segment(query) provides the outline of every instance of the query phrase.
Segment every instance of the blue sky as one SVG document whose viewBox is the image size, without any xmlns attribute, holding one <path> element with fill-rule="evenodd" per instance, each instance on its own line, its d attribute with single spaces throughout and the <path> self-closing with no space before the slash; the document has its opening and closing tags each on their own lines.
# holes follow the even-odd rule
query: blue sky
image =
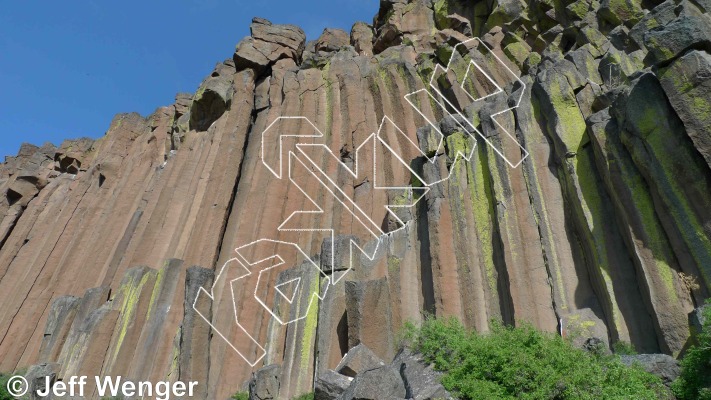
<svg viewBox="0 0 711 400">
<path fill-rule="evenodd" d="M 172 104 L 177 92 L 193 92 L 218 61 L 231 57 L 239 40 L 248 34 L 251 17 L 258 16 L 280 23 L 297 24 L 304 29 L 309 40 L 317 38 L 324 27 L 337 27 L 349 31 L 353 22 L 360 20 L 370 22 L 377 11 L 379 0 L 182 0 L 116 1 L 94 0 L 46 1 L 3 1 L 0 16 L 0 87 L 4 94 L 0 98 L 0 162 L 7 155 L 15 155 L 22 141 L 40 145 L 48 141 L 58 144 L 65 139 L 85 136 L 96 138 L 104 135 L 114 114 L 134 111 L 146 116 L 160 106 Z"/>
</svg>

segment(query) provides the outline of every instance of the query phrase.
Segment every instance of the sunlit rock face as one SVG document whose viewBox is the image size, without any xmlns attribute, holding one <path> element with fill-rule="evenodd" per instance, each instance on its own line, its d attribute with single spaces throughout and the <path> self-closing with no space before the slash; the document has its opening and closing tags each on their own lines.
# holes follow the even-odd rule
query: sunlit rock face
<svg viewBox="0 0 711 400">
<path fill-rule="evenodd" d="M 629 342 L 640 352 L 678 355 L 689 341 L 689 314 L 708 297 L 711 286 L 711 21 L 702 2 L 579 1 L 564 3 L 545 1 L 383 0 L 372 23 L 357 22 L 350 33 L 328 28 L 318 40 L 307 43 L 302 29 L 254 18 L 250 36 L 240 41 L 232 58 L 217 65 L 194 94 L 179 94 L 174 105 L 158 108 L 150 117 L 120 113 L 100 140 L 68 140 L 59 147 L 26 145 L 0 167 L 0 372 L 47 363 L 58 377 L 76 375 L 120 375 L 130 380 L 199 380 L 197 398 L 226 398 L 244 388 L 253 371 L 272 364 L 269 387 L 281 399 L 313 391 L 315 376 L 346 386 L 336 372 L 344 354 L 361 343 L 388 366 L 397 354 L 397 335 L 405 321 L 420 322 L 427 314 L 456 317 L 469 327 L 486 333 L 492 321 L 532 326 L 565 335 L 581 346 L 591 336 L 606 343 Z M 362 214 L 360 220 L 317 179 L 277 177 L 264 163 L 263 134 L 281 116 L 302 116 L 311 120 L 280 129 L 304 135 L 321 133 L 310 141 L 322 145 L 302 152 Z M 235 249 L 261 239 L 294 243 L 306 256 L 232 284 L 219 274 L 223 267 L 237 265 Z M 477 37 L 478 65 L 489 77 L 454 62 L 444 71 L 470 37 Z M 423 192 L 382 190 L 371 171 L 351 175 L 357 159 L 375 168 L 387 185 L 429 189 Z M 284 326 L 254 300 L 255 286 L 279 316 L 305 316 Z M 380 155 L 359 150 L 376 133 L 391 145 Z M 294 212 L 315 209 L 310 199 L 317 202 L 322 214 L 297 214 L 289 223 L 298 230 L 279 229 Z M 296 139 L 282 141 L 281 154 L 299 153 Z M 265 355 L 252 367 L 232 346 L 247 354 Z M 436 88 L 449 103 L 446 111 L 429 95 Z M 234 323 L 234 303 L 239 323 L 255 339 L 251 342 Z M 355 242 L 373 256 L 350 252 Z M 213 298 L 197 296 L 201 288 L 211 291 Z M 258 286 L 258 277 L 280 288 Z M 414 205 L 388 211 L 386 205 Z M 314 291 L 324 298 L 309 302 Z M 486 97 L 498 86 L 502 94 Z M 334 230 L 332 238 L 317 228 Z"/>
</svg>

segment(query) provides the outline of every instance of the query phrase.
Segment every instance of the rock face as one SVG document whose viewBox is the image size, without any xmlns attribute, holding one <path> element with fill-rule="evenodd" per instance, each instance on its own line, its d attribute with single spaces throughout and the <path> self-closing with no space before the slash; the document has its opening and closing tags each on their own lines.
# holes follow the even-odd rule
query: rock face
<svg viewBox="0 0 711 400">
<path fill-rule="evenodd" d="M 397 354 L 392 362 L 388 365 L 376 358 L 368 348 L 361 344 L 350 350 L 340 363 L 338 371 L 328 370 L 316 378 L 315 389 L 315 399 L 322 400 L 346 400 L 361 399 L 365 400 L 398 399 L 428 400 L 453 398 L 440 383 L 442 373 L 435 371 L 432 366 L 427 365 L 420 355 L 413 353 L 407 348 L 401 349 Z M 343 369 L 346 364 L 355 367 Z"/>
<path fill-rule="evenodd" d="M 29 400 L 38 400 L 44 398 L 37 394 L 38 391 L 45 392 L 49 389 L 47 386 L 47 376 L 49 379 L 50 386 L 54 384 L 57 380 L 57 376 L 60 366 L 59 364 L 39 364 L 31 367 L 28 371 L 25 376 L 28 382 L 29 388 Z"/>
<path fill-rule="evenodd" d="M 132 380 L 199 380 L 198 398 L 228 398 L 264 366 L 273 365 L 268 395 L 282 399 L 313 391 L 316 380 L 321 392 L 365 398 L 380 389 L 396 397 L 440 396 L 417 386 L 432 372 L 395 353 L 396 334 L 406 321 L 420 322 L 428 314 L 457 317 L 467 326 L 485 333 L 492 319 L 511 324 L 527 322 L 544 331 L 559 332 L 582 346 L 592 336 L 604 347 L 625 340 L 642 353 L 678 355 L 689 342 L 689 314 L 708 297 L 711 286 L 710 26 L 707 1 L 672 0 L 652 2 L 632 0 L 579 1 L 560 4 L 544 1 L 383 0 L 372 24 L 357 22 L 349 33 L 329 29 L 309 44 L 302 29 L 254 18 L 250 36 L 240 41 L 232 58 L 218 64 L 193 94 L 178 94 L 176 101 L 145 118 L 137 114 L 117 114 L 103 138 L 65 141 L 60 147 L 25 145 L 0 167 L 0 373 L 32 367 L 30 376 L 119 375 Z M 221 276 L 239 273 L 235 249 L 252 243 L 254 266 L 290 242 L 303 252 L 262 274 Z M 349 386 L 336 375 L 343 356 L 362 344 L 385 364 L 356 374 Z M 308 156 L 315 166 L 284 180 L 268 169 L 282 152 L 293 167 L 289 152 Z M 301 138 L 281 136 L 278 146 L 262 148 L 262 137 L 271 133 L 299 133 Z M 382 158 L 369 150 L 373 132 L 388 146 Z M 252 367 L 234 349 L 248 356 L 264 356 Z M 281 116 L 306 116 L 314 125 L 298 120 L 277 120 Z M 327 173 L 329 180 L 313 179 L 316 168 Z M 274 316 L 298 320 L 285 327 Z M 358 163 L 380 169 L 355 172 Z M 323 212 L 314 218 L 313 198 Z M 276 281 L 279 291 L 261 284 Z M 409 373 L 425 374 L 425 378 L 407 378 Z M 290 229 L 279 229 L 290 216 Z"/>
<path fill-rule="evenodd" d="M 278 399 L 280 384 L 280 367 L 277 365 L 269 365 L 257 371 L 249 385 L 249 400 L 276 400 Z"/>
<path fill-rule="evenodd" d="M 671 104 L 677 114 L 684 124 L 686 131 L 694 143 L 694 145 L 704 158 L 711 168 L 711 134 L 708 127 L 711 122 L 711 115 L 703 107 L 710 102 L 711 79 L 711 55 L 703 51 L 694 51 L 687 53 L 674 61 L 660 73 L 660 81 Z"/>
<path fill-rule="evenodd" d="M 353 377 L 368 370 L 378 368 L 386 364 L 372 352 L 369 348 L 362 344 L 360 344 L 352 348 L 351 348 L 341 361 L 336 368 L 336 372 L 344 376 Z"/>
<path fill-rule="evenodd" d="M 314 389 L 314 400 L 330 400 L 339 398 L 350 385 L 353 379 L 344 375 L 338 373 L 332 370 L 327 370 L 325 373 L 316 378 Z"/>
<path fill-rule="evenodd" d="M 401 350 L 392 362 L 392 366 L 399 371 L 405 385 L 406 391 L 406 398 L 417 400 L 440 399 L 451 399 L 451 396 L 439 382 L 441 378 L 442 374 L 434 370 L 432 366 L 426 364 L 420 355 L 414 354 L 406 348 Z"/>
<path fill-rule="evenodd" d="M 315 44 L 315 51 L 320 52 L 330 52 L 337 51 L 343 47 L 350 45 L 350 39 L 349 34 L 342 30 L 338 29 L 332 29 L 326 28 Z"/>
<path fill-rule="evenodd" d="M 281 59 L 291 59 L 299 62 L 305 46 L 305 33 L 299 28 L 292 25 L 274 25 L 270 21 L 260 18 L 254 18 L 251 27 L 251 36 L 244 39 L 238 44 L 234 57 L 234 62 L 237 69 L 251 68 L 256 71 L 261 72 L 272 64 Z"/>
<path fill-rule="evenodd" d="M 710 306 L 705 306 L 696 309 L 690 313 L 689 317 L 690 325 L 692 329 L 694 335 L 695 335 L 701 332 L 705 323 L 705 319 L 704 315 L 705 309 Z"/>
<path fill-rule="evenodd" d="M 189 124 L 190 129 L 205 131 L 230 107 L 233 93 L 232 85 L 232 81 L 235 71 L 233 60 L 227 60 L 225 63 L 217 65 L 212 75 L 203 82 L 193 97 L 189 112 L 190 118 Z"/>
<path fill-rule="evenodd" d="M 361 399 L 365 400 L 388 399 L 404 399 L 406 395 L 406 390 L 398 371 L 389 366 L 386 366 L 366 371 L 356 377 L 340 398 L 344 400 L 352 400 Z"/>
<path fill-rule="evenodd" d="M 666 385 L 671 385 L 671 383 L 679 377 L 681 370 L 678 361 L 668 355 L 660 354 L 640 354 L 642 355 L 621 356 L 622 363 L 629 365 L 638 364 L 642 366 L 646 371 L 658 376 L 659 376 Z"/>
</svg>

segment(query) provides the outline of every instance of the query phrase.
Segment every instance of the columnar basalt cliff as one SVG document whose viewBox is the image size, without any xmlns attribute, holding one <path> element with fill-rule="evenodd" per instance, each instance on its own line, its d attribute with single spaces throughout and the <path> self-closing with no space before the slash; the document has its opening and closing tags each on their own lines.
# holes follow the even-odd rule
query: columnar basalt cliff
<svg viewBox="0 0 711 400">
<path fill-rule="evenodd" d="M 356 22 L 350 33 L 327 28 L 318 40 L 307 42 L 302 29 L 254 18 L 250 35 L 239 43 L 232 59 L 219 63 L 194 94 L 178 94 L 174 105 L 159 108 L 147 118 L 134 114 L 117 115 L 103 138 L 65 141 L 60 147 L 25 145 L 0 168 L 0 372 L 29 368 L 42 374 L 123 376 L 132 380 L 199 380 L 198 398 L 226 398 L 240 389 L 259 367 L 277 363 L 279 399 L 312 391 L 315 378 L 335 369 L 348 350 L 362 343 L 388 364 L 397 352 L 395 335 L 405 321 L 419 322 L 428 314 L 454 317 L 485 333 L 493 319 L 510 324 L 530 323 L 542 330 L 561 333 L 578 341 L 594 336 L 608 343 L 629 342 L 640 352 L 679 355 L 689 343 L 689 314 L 709 296 L 711 277 L 711 22 L 709 0 L 481 0 L 382 0 L 372 23 Z M 234 286 L 216 276 L 238 247 L 263 237 L 295 242 L 325 271 L 343 270 L 350 261 L 347 243 L 355 222 L 320 185 L 306 190 L 320 197 L 328 227 L 338 227 L 332 266 L 330 242 L 315 232 L 279 233 L 278 226 L 295 210 L 308 208 L 304 191 L 274 176 L 260 161 L 262 133 L 278 116 L 307 116 L 324 135 L 323 142 L 351 166 L 355 149 L 389 117 L 434 163 L 423 162 L 416 151 L 405 150 L 413 167 L 429 182 L 450 177 L 431 187 L 413 211 L 403 213 L 404 226 L 386 218 L 383 224 L 402 228 L 386 236 L 373 261 L 361 256 L 339 285 L 331 286 L 324 299 L 308 308 L 308 290 L 300 290 L 288 309 L 309 310 L 306 318 L 286 327 L 274 322 L 264 310 L 254 310 L 247 288 L 256 275 Z M 403 96 L 426 87 L 438 64 L 446 66 L 457 44 L 478 36 L 521 80 L 505 89 L 522 97 L 519 106 L 491 120 L 498 99 L 484 99 L 463 110 L 482 135 L 473 139 L 422 93 L 414 97 L 417 110 Z M 209 290 L 216 281 L 214 302 L 201 297 L 194 307 L 229 339 L 239 342 L 240 333 L 230 318 L 234 290 L 240 323 L 266 345 L 266 356 L 252 368 L 192 308 L 200 287 Z M 390 199 L 367 180 L 352 180 L 323 158 L 323 166 L 355 202 L 370 210 Z M 269 277 L 279 283 L 301 276 L 300 287 L 318 290 L 324 279 L 302 264 Z M 502 128 L 512 133 L 529 155 L 514 169 L 495 151 L 521 158 L 521 148 L 502 138 Z M 459 106 L 458 93 L 444 79 L 434 82 Z M 439 154 L 430 120 L 436 122 L 445 139 Z M 455 162 L 457 153 L 471 150 L 472 158 Z M 488 63 L 493 74 L 503 74 L 499 65 Z"/>
</svg>

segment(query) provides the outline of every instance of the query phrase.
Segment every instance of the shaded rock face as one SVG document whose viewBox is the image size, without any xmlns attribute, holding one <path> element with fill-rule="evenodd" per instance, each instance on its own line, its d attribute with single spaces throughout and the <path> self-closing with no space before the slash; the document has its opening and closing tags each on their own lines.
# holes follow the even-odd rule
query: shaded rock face
<svg viewBox="0 0 711 400">
<path fill-rule="evenodd" d="M 692 329 L 694 335 L 701 333 L 704 325 L 705 324 L 704 311 L 707 306 L 703 306 L 696 309 L 690 313 L 689 317 L 690 325 Z"/>
<path fill-rule="evenodd" d="M 681 369 L 677 360 L 667 355 L 661 354 L 643 354 L 639 355 L 633 355 L 621 356 L 621 360 L 623 364 L 628 365 L 639 364 L 648 372 L 660 377 L 665 385 L 670 386 L 672 382 L 678 378 L 681 373 Z"/>
<path fill-rule="evenodd" d="M 687 49 L 696 48 L 711 50 L 711 16 L 704 14 L 705 15 L 685 16 L 681 16 L 659 29 L 653 30 L 644 35 L 645 47 L 650 51 L 650 55 L 658 62 L 663 62 L 671 60 L 681 54 Z"/>
<path fill-rule="evenodd" d="M 405 348 L 400 351 L 392 362 L 392 366 L 399 371 L 405 385 L 406 391 L 406 398 L 417 400 L 440 399 L 451 399 L 452 397 L 439 382 L 443 374 L 434 370 L 432 366 L 426 364 L 420 355 L 416 354 Z"/>
<path fill-rule="evenodd" d="M 278 399 L 280 383 L 279 379 L 280 375 L 280 367 L 277 365 L 271 365 L 260 369 L 255 374 L 249 385 L 249 400 L 274 400 Z"/>
<path fill-rule="evenodd" d="M 211 334 L 209 326 L 195 323 L 196 310 L 210 316 L 210 304 L 193 304 L 198 288 L 211 285 L 214 274 L 212 270 L 196 267 L 186 268 L 182 261 L 173 259 L 166 262 L 159 271 L 144 266 L 128 269 L 114 292 L 108 287 L 98 287 L 87 290 L 82 297 L 62 296 L 52 302 L 39 353 L 41 363 L 30 367 L 26 375 L 33 392 L 44 387 L 46 375 L 52 383 L 67 376 L 120 376 L 129 381 L 162 380 L 167 376 L 171 381 L 206 381 L 209 367 L 208 356 L 204 350 L 209 344 Z M 98 398 L 94 380 L 90 378 L 84 392 L 86 397 Z M 195 396 L 207 397 L 207 387 L 196 386 Z"/>
<path fill-rule="evenodd" d="M 693 50 L 674 61 L 666 68 L 660 72 L 660 82 L 672 106 L 679 117 L 683 122 L 687 133 L 694 143 L 694 145 L 704 158 L 711 168 L 711 132 L 708 128 L 711 123 L 711 115 L 703 107 L 710 102 L 711 80 L 711 55 L 704 51 Z"/>
<path fill-rule="evenodd" d="M 348 329 L 348 340 L 349 346 L 357 346 L 357 344 L 365 342 L 370 347 L 385 358 L 392 358 L 394 345 L 392 335 L 388 334 L 383 335 L 382 332 L 393 332 L 392 320 L 391 301 L 388 282 L 384 277 L 380 279 L 359 282 L 353 281 L 345 282 L 345 298 Z"/>
<path fill-rule="evenodd" d="M 365 400 L 396 399 L 430 400 L 439 399 L 454 399 L 439 382 L 443 374 L 434 370 L 432 366 L 426 364 L 421 355 L 412 352 L 406 348 L 400 350 L 388 366 L 381 360 L 377 359 L 367 347 L 361 344 L 350 350 L 340 363 L 338 371 L 328 370 L 317 377 L 315 387 L 314 399 L 325 400 L 348 400 L 361 399 Z M 351 365 L 355 368 L 343 369 L 343 365 Z"/>
<path fill-rule="evenodd" d="M 354 377 L 361 373 L 371 369 L 374 369 L 385 365 L 383 361 L 376 356 L 369 348 L 362 344 L 360 344 L 352 348 L 351 348 L 341 361 L 336 368 L 336 372 L 342 375 L 350 377 Z"/>
<path fill-rule="evenodd" d="M 397 370 L 389 366 L 385 366 L 363 372 L 361 375 L 357 376 L 341 397 L 344 400 L 366 399 L 373 400 L 382 398 L 389 399 L 404 399 L 406 394 L 406 390 L 399 374 Z"/>
<path fill-rule="evenodd" d="M 25 376 L 28 382 L 29 388 L 29 400 L 38 400 L 44 398 L 38 395 L 38 392 L 48 392 L 47 382 L 49 382 L 51 388 L 57 380 L 57 373 L 59 372 L 60 364 L 39 364 L 31 367 Z M 46 380 L 48 376 L 49 380 Z"/>
<path fill-rule="evenodd" d="M 361 379 L 349 394 L 368 396 L 381 385 L 402 399 L 416 389 L 407 360 L 393 366 L 395 335 L 405 321 L 421 322 L 426 314 L 457 317 L 468 327 L 486 333 L 492 318 L 509 324 L 530 323 L 542 330 L 560 333 L 582 347 L 592 336 L 605 348 L 618 341 L 630 342 L 639 352 L 678 355 L 689 342 L 689 314 L 708 297 L 711 284 L 711 164 L 709 160 L 709 84 L 708 7 L 701 1 L 640 2 L 635 0 L 579 1 L 563 6 L 544 1 L 383 0 L 372 24 L 357 22 L 349 33 L 332 29 L 308 46 L 302 29 L 254 18 L 250 36 L 239 42 L 231 60 L 219 63 L 193 94 L 178 94 L 175 102 L 148 115 L 118 114 L 102 139 L 67 141 L 59 147 L 26 145 L 0 167 L 0 372 L 38 365 L 59 365 L 56 378 L 85 374 L 121 375 L 133 380 L 199 380 L 199 398 L 228 398 L 265 365 L 278 365 L 275 399 L 314 391 L 314 378 L 337 370 L 344 355 L 360 344 L 385 363 L 371 384 Z M 351 250 L 350 242 L 373 249 L 377 239 L 363 234 L 352 213 L 321 183 L 305 178 L 302 188 L 275 177 L 262 162 L 261 134 L 280 116 L 306 116 L 323 135 L 319 140 L 335 157 L 312 154 L 339 190 L 384 232 L 372 258 Z M 233 285 L 216 277 L 224 265 L 235 265 L 234 249 L 261 238 L 296 244 L 306 256 Z M 383 205 L 413 202 L 406 191 L 382 191 L 372 175 L 352 175 L 359 147 L 380 128 L 385 115 L 394 124 L 383 128 L 391 146 L 412 172 L 391 156 L 376 160 L 389 184 L 430 186 L 414 207 L 388 212 Z M 259 276 L 292 289 L 288 296 L 264 289 L 280 316 L 306 315 L 286 328 L 254 300 Z M 492 81 L 458 66 L 442 72 L 468 34 L 481 38 L 475 59 Z M 312 209 L 306 194 L 322 206 L 323 216 L 297 215 L 291 222 L 302 231 L 277 229 L 294 211 Z M 431 82 L 461 115 L 453 117 L 428 94 Z M 309 293 L 318 293 L 352 264 L 353 268 L 318 301 L 310 302 Z M 265 353 L 253 368 L 230 345 L 248 353 Z M 332 375 L 323 391 L 352 390 Z M 241 326 L 263 346 L 254 343 L 234 324 L 233 293 Z M 213 297 L 195 299 L 200 289 L 213 289 Z M 296 133 L 313 133 L 313 127 L 296 124 Z M 286 140 L 284 152 L 296 151 L 295 141 Z M 507 159 L 523 159 L 512 169 Z M 493 82 L 503 90 L 492 97 Z"/>
<path fill-rule="evenodd" d="M 232 81 L 235 70 L 233 60 L 228 60 L 222 64 L 218 64 L 213 74 L 202 83 L 198 90 L 192 98 L 192 102 L 189 110 L 190 120 L 190 129 L 201 131 L 206 131 L 230 106 L 233 94 Z"/>
<path fill-rule="evenodd" d="M 318 377 L 316 379 L 314 386 L 314 400 L 330 400 L 339 398 L 351 384 L 353 378 L 340 374 L 332 370 L 328 370 Z"/>
</svg>

